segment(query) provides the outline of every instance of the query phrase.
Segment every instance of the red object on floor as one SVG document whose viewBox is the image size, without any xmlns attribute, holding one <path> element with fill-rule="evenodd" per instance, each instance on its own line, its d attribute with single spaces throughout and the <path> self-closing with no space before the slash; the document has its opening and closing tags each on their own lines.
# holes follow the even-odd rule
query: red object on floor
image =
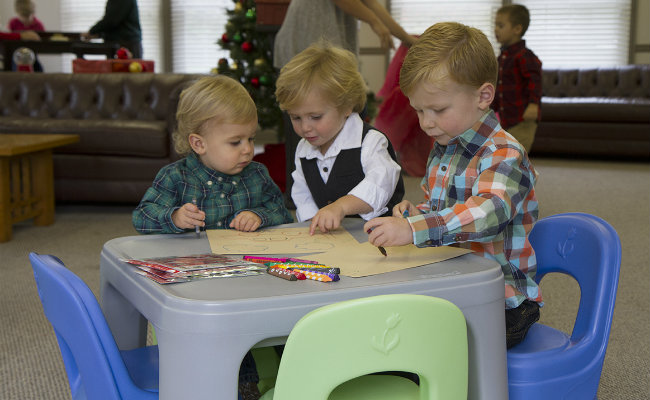
<svg viewBox="0 0 650 400">
<path fill-rule="evenodd" d="M 264 152 L 255 156 L 253 160 L 261 163 L 265 165 L 269 171 L 270 176 L 284 194 L 286 187 L 286 176 L 285 143 L 278 143 L 276 144 L 266 144 L 264 147 Z"/>
<path fill-rule="evenodd" d="M 118 59 L 96 60 L 88 60 L 77 58 L 72 61 L 72 67 L 73 73 L 101 73 L 124 72 L 129 72 L 129 65 L 134 62 L 139 63 L 142 67 L 142 72 L 154 72 L 154 60 L 130 59 Z"/>
</svg>

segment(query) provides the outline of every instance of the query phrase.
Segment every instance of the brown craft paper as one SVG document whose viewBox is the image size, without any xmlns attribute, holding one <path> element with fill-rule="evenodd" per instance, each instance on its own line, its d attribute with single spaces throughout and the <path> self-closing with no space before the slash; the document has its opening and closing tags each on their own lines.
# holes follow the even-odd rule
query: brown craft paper
<svg viewBox="0 0 650 400">
<path fill-rule="evenodd" d="M 337 267 L 341 269 L 340 275 L 351 277 L 360 277 L 400 270 L 447 260 L 470 252 L 470 250 L 446 246 L 440 247 L 417 248 L 413 245 L 386 248 L 388 256 L 384 257 L 376 247 L 367 242 L 361 244 L 346 230 L 342 228 L 328 233 L 317 232 L 312 237 L 305 226 L 262 230 L 254 232 L 245 232 L 223 229 L 206 231 L 212 252 L 218 254 L 236 254 L 259 255 L 270 254 L 287 256 L 301 254 L 300 258 L 313 260 L 331 267 Z"/>
</svg>

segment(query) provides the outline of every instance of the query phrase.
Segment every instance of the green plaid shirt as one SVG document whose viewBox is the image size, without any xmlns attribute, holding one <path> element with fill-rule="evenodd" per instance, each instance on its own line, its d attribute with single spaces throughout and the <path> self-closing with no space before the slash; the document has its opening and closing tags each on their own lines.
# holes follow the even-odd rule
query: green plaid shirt
<svg viewBox="0 0 650 400">
<path fill-rule="evenodd" d="M 226 229 L 240 211 L 252 211 L 262 219 L 261 227 L 293 222 L 292 218 L 285 206 L 281 191 L 270 177 L 267 168 L 262 164 L 253 161 L 238 175 L 227 175 L 205 167 L 193 152 L 187 157 L 162 168 L 132 215 L 132 221 L 136 230 L 141 233 L 180 233 L 186 231 L 173 225 L 171 214 L 184 204 L 192 202 L 195 197 L 198 207 L 206 213 L 205 229 Z"/>
</svg>

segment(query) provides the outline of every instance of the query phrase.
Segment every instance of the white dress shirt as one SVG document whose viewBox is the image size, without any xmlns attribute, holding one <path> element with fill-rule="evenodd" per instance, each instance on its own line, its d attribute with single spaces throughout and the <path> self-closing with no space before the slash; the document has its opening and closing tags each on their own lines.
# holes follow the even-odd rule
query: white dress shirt
<svg viewBox="0 0 650 400">
<path fill-rule="evenodd" d="M 329 175 L 340 151 L 361 147 L 361 163 L 365 178 L 348 193 L 362 200 L 372 207 L 372 211 L 365 214 L 360 214 L 363 219 L 368 220 L 381 215 L 388 211 L 386 206 L 393 194 L 399 179 L 401 168 L 390 156 L 387 149 L 388 139 L 379 131 L 372 129 L 368 132 L 362 145 L 363 121 L 357 113 L 352 113 L 335 139 L 324 155 L 320 151 L 318 147 L 312 145 L 304 139 L 298 143 L 295 154 L 295 164 L 296 168 L 292 175 L 294 182 L 292 188 L 292 198 L 297 208 L 296 215 L 299 222 L 311 219 L 319 210 L 307 185 L 300 160 L 301 158 L 316 159 L 316 163 L 323 181 L 327 183 Z"/>
</svg>

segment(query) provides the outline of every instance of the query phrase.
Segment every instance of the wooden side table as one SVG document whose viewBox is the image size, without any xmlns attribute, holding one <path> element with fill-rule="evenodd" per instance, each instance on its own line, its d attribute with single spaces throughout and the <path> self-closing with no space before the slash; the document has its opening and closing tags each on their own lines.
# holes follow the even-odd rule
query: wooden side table
<svg viewBox="0 0 650 400">
<path fill-rule="evenodd" d="M 68 134 L 0 134 L 0 242 L 5 242 L 11 239 L 13 224 L 33 217 L 35 225 L 51 225 L 54 221 L 54 195 L 52 149 L 56 147 L 78 142 L 80 136 Z"/>
</svg>

